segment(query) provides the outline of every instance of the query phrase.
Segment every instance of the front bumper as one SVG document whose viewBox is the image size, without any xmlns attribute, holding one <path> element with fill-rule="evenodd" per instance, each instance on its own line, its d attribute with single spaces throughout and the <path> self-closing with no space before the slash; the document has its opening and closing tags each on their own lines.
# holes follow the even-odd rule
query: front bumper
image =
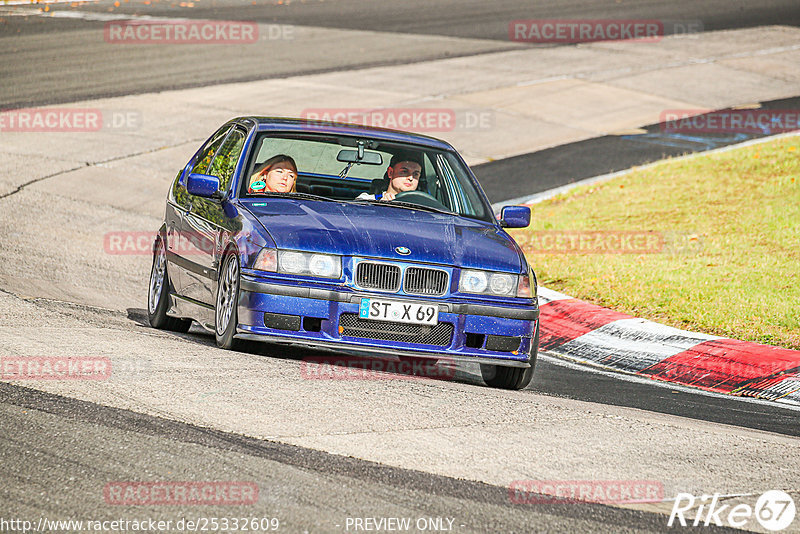
<svg viewBox="0 0 800 534">
<path fill-rule="evenodd" d="M 448 359 L 517 367 L 530 367 L 530 354 L 538 348 L 531 346 L 539 315 L 539 310 L 537 305 L 512 307 L 480 303 L 443 302 L 439 299 L 430 299 L 356 291 L 349 288 L 331 289 L 267 282 L 242 274 L 239 299 L 237 338 L 296 344 L 312 348 L 381 356 L 392 355 Z M 394 339 L 377 339 L 367 332 L 363 338 L 348 327 L 358 315 L 361 299 L 366 297 L 434 303 L 439 306 L 439 323 L 443 326 L 452 325 L 450 337 L 439 339 L 433 344 L 411 342 Z M 271 328 L 265 324 L 264 313 L 300 317 L 289 329 Z M 491 350 L 489 340 L 512 340 L 515 344 L 518 337 L 519 342 L 515 349 Z M 389 331 L 394 323 L 372 322 L 377 330 Z M 348 316 L 345 326 L 339 323 L 343 314 Z"/>
</svg>

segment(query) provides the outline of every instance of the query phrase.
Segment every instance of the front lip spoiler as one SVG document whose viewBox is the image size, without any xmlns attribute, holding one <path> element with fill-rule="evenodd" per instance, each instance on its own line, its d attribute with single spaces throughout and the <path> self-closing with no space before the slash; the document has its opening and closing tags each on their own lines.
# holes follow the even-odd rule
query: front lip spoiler
<svg viewBox="0 0 800 534">
<path fill-rule="evenodd" d="M 376 295 L 364 293 L 338 291 L 298 286 L 268 283 L 248 279 L 243 276 L 240 282 L 241 289 L 245 291 L 283 296 L 288 296 L 340 302 L 353 302 L 363 298 L 404 298 L 404 295 Z M 521 320 L 537 320 L 540 312 L 538 306 L 514 308 L 481 304 L 445 303 L 439 303 L 439 312 L 494 317 Z"/>
<path fill-rule="evenodd" d="M 530 367 L 529 361 L 508 360 L 491 358 L 419 352 L 400 349 L 376 347 L 364 347 L 360 345 L 352 345 L 342 342 L 335 342 L 314 339 L 309 341 L 292 339 L 281 336 L 274 336 L 267 334 L 257 334 L 237 329 L 236 339 L 260 341 L 300 346 L 312 349 L 332 351 L 339 353 L 346 353 L 359 356 L 385 357 L 390 356 L 403 356 L 439 360 L 449 360 L 457 362 L 489 364 L 506 367 L 526 368 Z"/>
</svg>

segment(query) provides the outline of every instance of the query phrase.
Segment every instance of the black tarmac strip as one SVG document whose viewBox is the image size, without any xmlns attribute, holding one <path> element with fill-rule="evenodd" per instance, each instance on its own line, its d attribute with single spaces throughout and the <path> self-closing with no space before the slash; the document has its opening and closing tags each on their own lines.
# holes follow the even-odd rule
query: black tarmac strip
<svg viewBox="0 0 800 534">
<path fill-rule="evenodd" d="M 606 135 L 471 167 L 492 203 L 534 194 L 596 176 L 619 171 L 671 157 L 706 151 L 775 134 L 782 131 L 766 131 L 759 133 L 672 133 L 666 130 L 664 123 L 657 123 L 642 128 L 646 133 L 626 135 Z M 800 96 L 783 99 L 760 102 L 761 109 L 800 112 Z"/>
<path fill-rule="evenodd" d="M 667 516 L 588 503 L 514 504 L 506 488 L 397 468 L 270 441 L 242 436 L 60 396 L 0 382 L 0 443 L 0 471 L 4 480 L 0 500 L 14 505 L 16 517 L 36 521 L 41 515 L 54 519 L 106 520 L 124 518 L 172 520 L 201 517 L 277 517 L 281 522 L 280 532 L 344 532 L 348 517 L 453 518 L 453 532 L 540 532 L 544 531 L 619 532 L 660 532 L 666 529 Z M 244 507 L 184 506 L 120 506 L 104 502 L 103 489 L 107 483 L 140 480 L 144 471 L 149 479 L 194 480 L 239 480 L 259 485 L 259 502 Z M 706 526 L 710 532 L 730 530 Z"/>
<path fill-rule="evenodd" d="M 621 406 L 711 422 L 800 437 L 800 410 L 788 408 L 774 402 L 730 397 L 718 394 L 710 394 L 684 387 L 672 387 L 639 377 L 635 380 L 626 380 L 618 373 L 597 373 L 585 367 L 574 367 L 540 358 L 537 363 L 533 384 L 527 389 L 543 394 L 608 405 Z"/>
<path fill-rule="evenodd" d="M 690 0 L 623 2 L 616 0 L 582 0 L 578 2 L 514 0 L 457 0 L 404 0 L 400 1 L 326 0 L 283 1 L 277 0 L 217 0 L 210 4 L 198 3 L 191 9 L 176 10 L 173 3 L 122 3 L 114 13 L 145 14 L 156 16 L 179 16 L 197 19 L 227 20 L 252 20 L 262 23 L 273 23 L 380 32 L 429 35 L 501 41 L 509 41 L 509 25 L 512 21 L 530 19 L 579 19 L 657 20 L 664 22 L 664 33 L 670 36 L 696 27 L 700 32 L 774 25 L 800 25 L 800 10 L 795 0 L 705 0 L 701 2 Z M 106 12 L 108 3 L 82 5 L 81 10 Z"/>
</svg>

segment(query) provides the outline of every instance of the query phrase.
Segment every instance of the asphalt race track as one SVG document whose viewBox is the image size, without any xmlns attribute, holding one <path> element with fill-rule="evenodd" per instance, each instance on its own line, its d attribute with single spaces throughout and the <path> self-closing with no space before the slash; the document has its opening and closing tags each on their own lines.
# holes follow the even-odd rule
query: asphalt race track
<svg viewBox="0 0 800 534">
<path fill-rule="evenodd" d="M 700 21 L 704 30 L 719 30 L 776 24 L 800 26 L 800 13 L 794 0 L 765 0 L 755 3 L 744 0 L 716 0 L 699 3 L 688 0 L 637 3 L 608 0 L 590 0 L 568 4 L 554 0 L 532 4 L 526 0 L 487 1 L 461 0 L 454 15 L 452 0 L 416 0 L 397 2 L 378 2 L 358 0 L 270 2 L 223 0 L 210 3 L 198 2 L 188 9 L 175 2 L 129 2 L 113 8 L 112 2 L 89 3 L 77 8 L 53 8 L 53 14 L 22 16 L 39 8 L 17 9 L 0 13 L 0 34 L 7 55 L 0 65 L 0 102 L 2 109 L 221 83 L 424 61 L 439 58 L 475 55 L 531 46 L 508 41 L 508 23 L 517 19 L 555 18 L 574 19 L 588 18 L 655 19 L 687 22 Z M 217 47 L 176 46 L 140 48 L 123 45 L 98 46 L 98 36 L 93 30 L 102 29 L 108 17 L 123 18 L 127 15 L 251 21 L 293 27 L 291 40 L 271 39 L 268 31 L 260 45 Z M 202 68 L 198 68 L 197 58 L 202 57 Z"/>
<path fill-rule="evenodd" d="M 0 6 L 0 110 L 97 100 L 99 106 L 140 109 L 152 100 L 158 126 L 100 137 L 0 132 L 0 236 L 0 356 L 105 356 L 114 363 L 115 374 L 105 382 L 0 381 L 0 531 L 4 520 L 154 518 L 164 520 L 241 516 L 280 519 L 279 532 L 356 532 L 352 518 L 429 518 L 456 532 L 664 532 L 672 504 L 515 503 L 507 488 L 516 480 L 658 481 L 667 500 L 680 492 L 724 494 L 726 503 L 750 503 L 768 489 L 792 490 L 798 504 L 800 411 L 768 402 L 731 398 L 588 369 L 541 354 L 533 383 L 523 392 L 497 391 L 484 386 L 476 365 L 460 366 L 454 380 L 433 380 L 396 375 L 368 381 L 309 380 L 303 378 L 303 360 L 323 353 L 265 345 L 242 353 L 217 350 L 212 338 L 195 326 L 187 335 L 158 331 L 147 326 L 144 311 L 149 255 L 113 256 L 102 252 L 102 233 L 115 230 L 152 230 L 174 171 L 220 121 L 244 108 L 268 113 L 272 104 L 244 85 L 213 87 L 223 83 L 286 79 L 300 75 L 345 74 L 315 94 L 314 105 L 338 105 L 333 90 L 361 91 L 361 76 L 377 67 L 420 67 L 444 58 L 461 58 L 469 75 L 471 62 L 505 52 L 576 47 L 514 43 L 508 40 L 509 20 L 541 18 L 639 18 L 701 22 L 705 32 L 750 31 L 766 26 L 800 27 L 800 7 L 794 0 L 635 2 L 598 0 L 571 2 L 398 0 L 151 2 L 103 1 L 77 5 L 51 4 L 48 13 L 29 5 Z M 701 137 L 680 141 L 662 136 L 652 120 L 635 132 L 592 135 L 492 161 L 480 152 L 474 169 L 493 201 L 514 198 L 663 157 L 727 145 L 744 139 Z M 294 38 L 251 45 L 141 47 L 101 43 L 102 27 L 109 21 L 142 16 L 257 21 L 262 29 L 291 32 Z M 138 506 L 109 504 L 102 490 L 113 481 L 224 481 L 254 482 L 260 490 L 257 503 L 246 506 Z M 782 96 L 757 98 L 765 108 L 797 109 L 797 93 Z M 187 88 L 185 107 L 178 109 L 161 93 Z M 303 86 L 293 79 L 272 94 Z M 540 170 L 535 181 L 528 179 L 531 167 Z M 800 532 L 797 519 L 788 532 Z"/>
<path fill-rule="evenodd" d="M 36 487 L 48 487 L 48 493 L 69 499 L 70 517 L 116 518 L 125 515 L 140 517 L 150 514 L 163 519 L 198 516 L 190 508 L 167 513 L 153 509 L 102 510 L 99 517 L 92 489 L 106 484 L 110 472 L 121 480 L 134 480 L 145 470 L 151 478 L 171 479 L 176 472 L 186 479 L 256 480 L 267 494 L 268 503 L 246 512 L 252 515 L 280 518 L 282 531 L 342 531 L 347 517 L 454 517 L 454 530 L 465 532 L 495 531 L 568 530 L 594 531 L 608 529 L 633 532 L 660 532 L 664 525 L 661 516 L 597 505 L 551 504 L 516 505 L 509 502 L 507 489 L 485 484 L 385 466 L 303 448 L 248 438 L 46 394 L 33 390 L 0 386 L 2 418 L 25 435 L 4 439 L 4 479 L 18 481 L 5 498 L 32 517 L 43 512 L 56 516 L 63 513 L 63 505 L 27 501 Z M 220 516 L 242 513 L 232 507 L 214 510 Z M 71 466 L 81 467 L 81 479 L 75 483 Z M 26 479 L 35 480 L 35 485 L 19 484 Z M 122 461 L 107 461 L 124 456 Z"/>
</svg>

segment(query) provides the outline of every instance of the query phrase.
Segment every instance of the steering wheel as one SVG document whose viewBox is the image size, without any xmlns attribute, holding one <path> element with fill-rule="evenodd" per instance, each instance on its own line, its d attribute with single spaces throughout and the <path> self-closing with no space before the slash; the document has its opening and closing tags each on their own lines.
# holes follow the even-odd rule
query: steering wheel
<svg viewBox="0 0 800 534">
<path fill-rule="evenodd" d="M 447 207 L 434 197 L 426 192 L 420 191 L 407 191 L 399 193 L 395 196 L 395 200 L 419 205 L 441 210 L 446 211 L 450 211 Z"/>
</svg>

